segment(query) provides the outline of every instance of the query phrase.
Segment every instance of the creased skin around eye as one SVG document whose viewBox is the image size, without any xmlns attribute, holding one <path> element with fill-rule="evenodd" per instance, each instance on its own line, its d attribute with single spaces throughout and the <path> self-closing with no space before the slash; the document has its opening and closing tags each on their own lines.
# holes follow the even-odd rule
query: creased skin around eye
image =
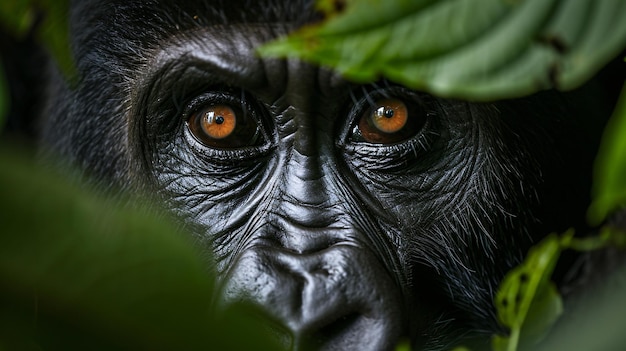
<svg viewBox="0 0 626 351">
<path fill-rule="evenodd" d="M 402 100 L 397 98 L 385 98 L 377 100 L 361 114 L 358 121 L 353 129 L 352 135 L 358 139 L 354 141 L 363 141 L 375 144 L 392 144 L 401 142 L 417 134 L 425 124 L 427 116 L 424 110 L 410 103 L 406 103 Z"/>
</svg>

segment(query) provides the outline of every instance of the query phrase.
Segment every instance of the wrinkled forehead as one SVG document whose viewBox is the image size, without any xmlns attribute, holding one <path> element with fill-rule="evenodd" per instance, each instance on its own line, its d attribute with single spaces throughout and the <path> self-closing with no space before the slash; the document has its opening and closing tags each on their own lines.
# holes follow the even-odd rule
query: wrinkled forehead
<svg viewBox="0 0 626 351">
<path fill-rule="evenodd" d="M 72 22 L 79 23 L 98 21 L 106 21 L 113 25 L 132 24 L 148 29 L 152 26 L 160 27 L 173 25 L 184 26 L 242 23 L 270 23 L 279 22 L 302 23 L 310 22 L 318 17 L 314 10 L 313 0 L 168 0 L 74 0 L 72 4 Z"/>
<path fill-rule="evenodd" d="M 74 0 L 71 7 L 70 28 L 76 57 L 84 57 L 94 52 L 112 57 L 120 57 L 140 53 L 146 48 L 157 48 L 169 37 L 174 37 L 186 32 L 200 33 L 204 28 L 214 28 L 218 26 L 241 26 L 245 24 L 267 25 L 271 26 L 276 23 L 288 23 L 290 28 L 295 28 L 320 18 L 314 10 L 314 0 L 175 0 Z"/>
</svg>

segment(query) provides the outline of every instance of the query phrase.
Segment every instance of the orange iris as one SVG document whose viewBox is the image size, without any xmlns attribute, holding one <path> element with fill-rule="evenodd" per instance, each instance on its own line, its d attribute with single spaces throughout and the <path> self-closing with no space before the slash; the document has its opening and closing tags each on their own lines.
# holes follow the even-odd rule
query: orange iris
<svg viewBox="0 0 626 351">
<path fill-rule="evenodd" d="M 407 123 L 408 119 L 408 113 L 406 105 L 401 101 L 397 99 L 382 99 L 377 101 L 377 107 L 372 110 L 371 121 L 374 127 L 381 132 L 390 134 L 402 130 Z"/>
<path fill-rule="evenodd" d="M 208 136 L 215 139 L 223 139 L 231 135 L 236 128 L 237 120 L 236 113 L 229 107 L 225 105 L 214 105 L 202 111 L 201 121 L 200 122 L 202 129 L 206 134 Z"/>
</svg>

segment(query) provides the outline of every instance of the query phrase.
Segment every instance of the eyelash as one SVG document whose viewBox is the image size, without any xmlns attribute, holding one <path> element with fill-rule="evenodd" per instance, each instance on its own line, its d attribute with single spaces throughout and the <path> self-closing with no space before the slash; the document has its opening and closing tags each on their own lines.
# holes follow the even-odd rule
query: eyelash
<svg viewBox="0 0 626 351">
<path fill-rule="evenodd" d="M 208 92 L 200 95 L 191 100 L 187 105 L 181 115 L 184 123 L 187 124 L 187 122 L 195 112 L 204 107 L 210 105 L 226 104 L 235 106 L 241 104 L 241 110 L 250 115 L 252 119 L 258 123 L 261 135 L 261 137 L 264 141 L 262 145 L 230 149 L 221 149 L 212 147 L 205 145 L 195 136 L 191 132 L 189 127 L 184 127 L 184 137 L 187 144 L 194 152 L 202 158 L 213 162 L 233 164 L 247 160 L 256 159 L 268 153 L 272 146 L 270 135 L 267 131 L 267 125 L 261 109 L 249 95 L 242 89 L 238 97 L 235 90 L 226 88 L 213 88 Z"/>
<path fill-rule="evenodd" d="M 352 106 L 347 114 L 349 117 L 348 122 L 342 128 L 337 146 L 348 154 L 357 155 L 366 158 L 377 158 L 381 167 L 387 164 L 402 162 L 409 159 L 418 157 L 430 149 L 435 141 L 439 136 L 439 130 L 436 101 L 430 96 L 416 93 L 403 87 L 386 84 L 384 88 L 374 85 L 369 89 L 364 88 L 359 97 L 351 92 Z M 358 123 L 362 115 L 367 112 L 376 101 L 382 98 L 393 98 L 402 100 L 410 104 L 415 104 L 425 112 L 425 123 L 415 135 L 403 141 L 392 144 L 375 144 L 368 142 L 351 140 L 352 130 Z"/>
</svg>

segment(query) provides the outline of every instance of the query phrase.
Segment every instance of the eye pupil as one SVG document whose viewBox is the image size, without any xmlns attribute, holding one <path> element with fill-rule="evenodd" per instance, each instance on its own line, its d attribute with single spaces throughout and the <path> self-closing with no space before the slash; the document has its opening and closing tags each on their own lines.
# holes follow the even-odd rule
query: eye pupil
<svg viewBox="0 0 626 351">
<path fill-rule="evenodd" d="M 404 99 L 396 98 L 383 98 L 375 101 L 371 107 L 364 112 L 354 128 L 353 133 L 364 141 L 379 144 L 391 144 L 400 142 L 409 138 L 417 134 L 426 121 L 424 112 L 416 104 L 409 101 L 405 103 Z"/>
<path fill-rule="evenodd" d="M 257 145 L 262 139 L 260 132 L 259 124 L 251 111 L 243 111 L 241 105 L 234 103 L 233 104 L 227 103 L 221 104 L 208 104 L 200 107 L 195 112 L 191 114 L 187 123 L 189 130 L 197 140 L 206 146 L 218 149 L 231 149 Z"/>
<path fill-rule="evenodd" d="M 205 135 L 213 139 L 225 139 L 235 133 L 237 125 L 237 119 L 239 118 L 239 114 L 230 107 L 226 105 L 216 105 L 208 107 L 201 122 L 201 127 Z"/>
<path fill-rule="evenodd" d="M 378 133 L 389 134 L 397 133 L 403 129 L 408 121 L 409 115 L 406 105 L 400 99 L 383 99 L 376 101 L 377 105 L 372 114 L 368 123 L 373 127 L 373 131 Z"/>
</svg>

